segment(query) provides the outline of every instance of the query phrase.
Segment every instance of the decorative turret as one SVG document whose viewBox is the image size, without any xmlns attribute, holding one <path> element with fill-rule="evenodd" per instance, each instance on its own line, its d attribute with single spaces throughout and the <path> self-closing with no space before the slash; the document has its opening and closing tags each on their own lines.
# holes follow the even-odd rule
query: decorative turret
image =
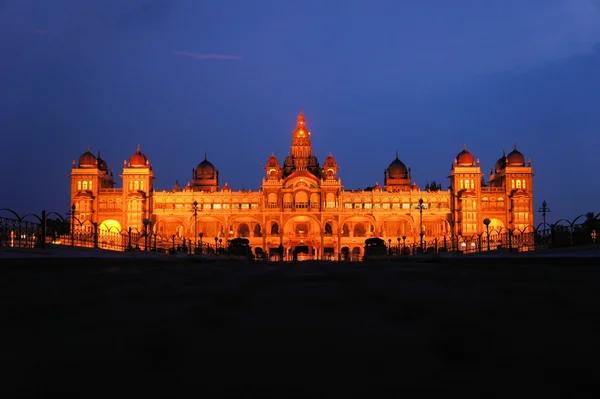
<svg viewBox="0 0 600 399">
<path fill-rule="evenodd" d="M 265 168 L 267 179 L 274 180 L 280 179 L 282 176 L 282 169 L 274 153 L 272 153 L 272 154 L 267 161 Z"/>
<path fill-rule="evenodd" d="M 206 153 L 205 154 L 204 160 L 198 164 L 197 168 L 192 170 L 193 186 L 194 191 L 208 191 L 213 192 L 218 190 L 218 171 L 210 161 L 208 161 Z"/>
<path fill-rule="evenodd" d="M 333 180 L 337 178 L 339 167 L 336 160 L 330 152 L 325 161 L 322 170 L 322 177 L 327 180 Z"/>
<path fill-rule="evenodd" d="M 411 188 L 411 183 L 410 168 L 407 168 L 405 164 L 400 160 L 398 156 L 398 152 L 396 152 L 396 157 L 390 164 L 384 173 L 384 187 L 387 191 L 410 190 Z"/>
</svg>

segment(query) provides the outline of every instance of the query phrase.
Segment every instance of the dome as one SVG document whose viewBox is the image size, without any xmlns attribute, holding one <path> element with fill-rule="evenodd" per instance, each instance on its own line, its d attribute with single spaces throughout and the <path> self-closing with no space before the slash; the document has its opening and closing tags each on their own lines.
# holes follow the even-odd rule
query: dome
<svg viewBox="0 0 600 399">
<path fill-rule="evenodd" d="M 223 187 L 222 191 L 226 192 L 230 192 L 231 191 L 230 186 L 229 188 L 227 181 Z"/>
<path fill-rule="evenodd" d="M 377 182 L 373 188 L 374 191 L 381 191 L 381 187 L 378 182 Z"/>
<path fill-rule="evenodd" d="M 505 154 L 503 150 L 503 154 L 501 158 L 499 158 L 495 165 L 495 169 L 496 173 L 500 172 L 502 170 L 506 167 L 507 159 L 506 155 Z"/>
<path fill-rule="evenodd" d="M 89 144 L 86 151 L 79 158 L 79 167 L 88 168 L 95 168 L 97 164 L 97 160 L 95 156 L 90 152 L 90 149 Z"/>
<path fill-rule="evenodd" d="M 172 188 L 172 192 L 178 192 L 182 191 L 182 189 L 178 182 L 178 180 L 176 180 L 176 182 L 174 186 Z"/>
<path fill-rule="evenodd" d="M 97 161 L 97 165 L 98 169 L 104 171 L 108 172 L 108 166 L 105 160 L 102 159 L 100 155 L 100 152 L 98 152 Z"/>
<path fill-rule="evenodd" d="M 512 152 L 510 152 L 506 158 L 506 164 L 509 166 L 525 166 L 525 158 L 523 154 L 521 152 L 517 150 L 516 145 L 515 146 Z"/>
<path fill-rule="evenodd" d="M 278 160 L 274 154 L 273 152 L 272 154 L 269 158 L 266 165 L 268 167 L 279 167 L 279 163 Z"/>
<path fill-rule="evenodd" d="M 329 154 L 325 160 L 324 163 L 324 167 L 335 167 L 337 166 L 337 162 L 335 158 L 333 157 L 331 153 L 329 153 Z"/>
<path fill-rule="evenodd" d="M 404 163 L 399 160 L 397 152 L 396 157 L 388 167 L 387 170 L 388 178 L 393 179 L 404 179 L 408 178 L 408 171 Z"/>
<path fill-rule="evenodd" d="M 456 160 L 456 164 L 459 166 L 473 166 L 474 164 L 474 157 L 467 149 L 465 144 L 463 150 L 457 155 Z"/>
<path fill-rule="evenodd" d="M 200 163 L 198 165 L 196 169 L 196 179 L 214 179 L 215 177 L 216 170 L 214 166 L 211 162 L 207 160 L 206 153 L 205 156 L 204 160 Z"/>
<path fill-rule="evenodd" d="M 184 190 L 184 191 L 188 192 L 193 191 L 193 189 L 189 182 L 188 182 Z"/>
<path fill-rule="evenodd" d="M 138 144 L 136 152 L 130 157 L 129 166 L 132 167 L 146 167 L 148 163 L 148 161 L 146 157 L 140 150 L 140 145 Z"/>
</svg>

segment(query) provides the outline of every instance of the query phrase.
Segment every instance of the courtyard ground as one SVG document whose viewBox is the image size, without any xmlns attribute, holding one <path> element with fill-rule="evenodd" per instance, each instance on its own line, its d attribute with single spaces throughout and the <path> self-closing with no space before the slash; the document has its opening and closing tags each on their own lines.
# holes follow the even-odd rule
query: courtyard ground
<svg viewBox="0 0 600 399">
<path fill-rule="evenodd" d="M 257 264 L 165 258 L 145 259 L 12 258 L 0 260 L 1 357 L 5 368 L 1 390 L 29 397 L 37 392 L 120 393 L 131 389 L 138 395 L 159 394 L 179 396 L 185 392 L 213 392 L 247 397 L 267 394 L 312 397 L 362 396 L 375 392 L 405 392 L 409 384 L 423 392 L 439 384 L 467 383 L 489 397 L 504 396 L 534 382 L 537 395 L 559 396 L 562 383 L 586 382 L 597 378 L 600 332 L 600 270 L 598 258 L 572 256 L 548 258 L 525 257 L 484 259 L 461 257 L 450 259 L 348 263 L 306 262 L 278 264 Z M 567 385 L 564 392 L 573 393 L 574 385 Z"/>
</svg>

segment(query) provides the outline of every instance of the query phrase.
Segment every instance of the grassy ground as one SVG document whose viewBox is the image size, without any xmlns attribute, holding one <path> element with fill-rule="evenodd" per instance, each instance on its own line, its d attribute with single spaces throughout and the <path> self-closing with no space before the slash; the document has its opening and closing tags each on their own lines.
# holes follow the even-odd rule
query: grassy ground
<svg viewBox="0 0 600 399">
<path fill-rule="evenodd" d="M 561 393 L 554 385 L 565 381 L 583 382 L 596 377 L 600 323 L 600 269 L 598 259 L 457 260 L 411 263 L 312 263 L 253 265 L 242 262 L 227 264 L 148 260 L 14 259 L 0 263 L 1 351 L 6 381 L 0 388 L 26 395 L 38 392 L 117 392 L 131 388 L 138 394 L 212 391 L 243 394 L 266 391 L 287 397 L 305 392 L 311 397 L 323 392 L 349 394 L 380 391 L 404 391 L 409 383 L 424 391 L 437 384 L 476 383 L 486 396 L 499 396 L 520 389 L 521 383 L 540 383 L 535 392 L 551 396 Z M 574 393 L 571 385 L 565 392 Z"/>
</svg>

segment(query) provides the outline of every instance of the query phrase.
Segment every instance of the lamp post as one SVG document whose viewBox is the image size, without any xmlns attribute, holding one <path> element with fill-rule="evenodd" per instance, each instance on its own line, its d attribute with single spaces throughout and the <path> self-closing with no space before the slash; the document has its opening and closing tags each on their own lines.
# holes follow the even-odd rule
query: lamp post
<svg viewBox="0 0 600 399">
<path fill-rule="evenodd" d="M 215 236 L 214 241 L 215 239 L 215 255 L 217 255 L 218 245 L 218 236 Z"/>
<path fill-rule="evenodd" d="M 148 227 L 150 223 L 150 219 L 149 218 L 145 218 L 143 219 L 144 231 L 145 245 L 144 250 L 147 251 L 148 251 Z"/>
<path fill-rule="evenodd" d="M 388 245 L 389 251 L 388 249 L 389 255 L 392 255 L 391 244 L 391 240 L 392 242 L 391 237 L 389 240 L 388 238 L 388 242 L 389 246 Z"/>
<path fill-rule="evenodd" d="M 200 247 L 199 251 L 201 255 L 203 251 L 203 249 L 202 251 L 203 243 L 203 232 L 201 232 L 199 233 L 200 243 Z"/>
<path fill-rule="evenodd" d="M 403 255 L 406 251 L 406 246 L 405 242 L 406 238 L 406 235 L 404 235 L 402 236 L 403 244 Z"/>
<path fill-rule="evenodd" d="M 193 205 L 194 219 L 194 237 L 197 237 L 198 236 L 197 231 L 197 214 L 198 202 L 196 201 L 194 201 L 192 205 Z M 196 238 L 195 238 L 194 249 L 194 253 L 198 252 L 197 251 L 198 246 L 197 243 Z"/>
<path fill-rule="evenodd" d="M 399 237 L 397 237 L 397 253 L 400 253 L 400 242 L 401 238 Z"/>
<path fill-rule="evenodd" d="M 483 221 L 483 222 L 486 227 L 487 245 L 487 251 L 490 251 L 490 243 L 489 228 L 490 222 L 491 222 L 489 218 L 485 218 Z"/>
<path fill-rule="evenodd" d="M 543 220 L 544 232 L 546 231 L 546 225 L 547 227 L 546 221 L 546 217 L 547 213 L 551 212 L 550 208 L 547 206 L 547 202 L 544 200 L 542 203 L 541 207 L 538 210 L 539 213 L 542 213 Z"/>
<path fill-rule="evenodd" d="M 420 245 L 422 251 L 423 249 L 423 238 L 424 234 L 423 229 L 423 200 L 421 197 L 418 202 L 419 202 L 420 223 Z"/>
</svg>

